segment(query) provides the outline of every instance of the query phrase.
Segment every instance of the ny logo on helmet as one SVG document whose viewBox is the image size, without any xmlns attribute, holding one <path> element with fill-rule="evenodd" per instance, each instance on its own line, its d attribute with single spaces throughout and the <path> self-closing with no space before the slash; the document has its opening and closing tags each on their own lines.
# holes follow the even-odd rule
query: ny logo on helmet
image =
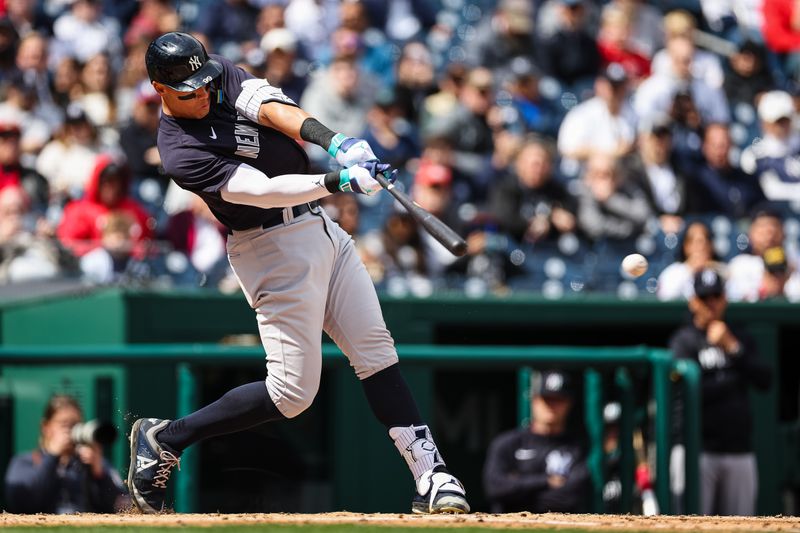
<svg viewBox="0 0 800 533">
<path fill-rule="evenodd" d="M 194 55 L 189 61 L 189 65 L 191 68 L 193 72 L 200 68 L 201 66 L 201 62 L 198 56 Z"/>
</svg>

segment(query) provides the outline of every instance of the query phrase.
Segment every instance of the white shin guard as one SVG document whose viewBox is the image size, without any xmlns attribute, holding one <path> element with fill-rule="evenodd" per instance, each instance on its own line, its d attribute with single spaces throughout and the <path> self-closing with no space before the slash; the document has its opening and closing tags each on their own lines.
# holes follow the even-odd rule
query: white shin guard
<svg viewBox="0 0 800 533">
<path fill-rule="evenodd" d="M 389 429 L 389 434 L 398 450 L 407 463 L 415 480 L 419 480 L 424 473 L 439 465 L 444 466 L 444 462 L 432 438 L 430 430 L 425 424 L 421 426 L 395 427 Z"/>
</svg>

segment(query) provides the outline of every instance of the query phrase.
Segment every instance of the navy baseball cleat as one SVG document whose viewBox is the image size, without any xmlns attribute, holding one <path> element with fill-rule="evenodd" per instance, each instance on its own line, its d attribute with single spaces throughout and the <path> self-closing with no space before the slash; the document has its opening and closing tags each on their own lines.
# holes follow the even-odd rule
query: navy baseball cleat
<svg viewBox="0 0 800 533">
<path fill-rule="evenodd" d="M 442 467 L 437 467 L 422 475 L 417 484 L 417 491 L 412 502 L 412 512 L 416 514 L 430 514 L 451 513 L 458 514 L 471 512 L 468 504 L 463 486 L 459 481 Z"/>
<path fill-rule="evenodd" d="M 155 435 L 169 424 L 170 420 L 164 420 L 153 418 L 137 419 L 133 425 L 130 438 L 131 460 L 128 476 L 128 485 L 135 507 L 143 513 L 150 514 L 161 512 L 164 508 L 166 485 L 174 466 L 180 467 L 180 460 L 178 454 L 160 444 L 156 439 Z"/>
</svg>

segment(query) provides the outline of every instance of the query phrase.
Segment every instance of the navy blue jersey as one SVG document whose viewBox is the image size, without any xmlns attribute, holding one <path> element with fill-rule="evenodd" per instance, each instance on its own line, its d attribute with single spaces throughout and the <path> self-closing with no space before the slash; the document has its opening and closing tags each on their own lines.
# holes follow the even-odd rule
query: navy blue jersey
<svg viewBox="0 0 800 533">
<path fill-rule="evenodd" d="M 165 173 L 181 187 L 202 197 L 218 220 L 230 229 L 242 230 L 258 226 L 267 221 L 282 216 L 281 209 L 266 209 L 227 202 L 221 198 L 220 190 L 241 163 L 245 163 L 259 170 L 269 177 L 287 174 L 305 174 L 309 172 L 309 162 L 304 150 L 291 138 L 274 129 L 254 123 L 237 112 L 234 104 L 242 91 L 242 83 L 254 77 L 223 58 L 212 54 L 223 66 L 223 72 L 212 84 L 211 104 L 209 114 L 201 119 L 176 118 L 162 113 L 157 143 Z M 273 100 L 296 106 L 276 89 Z"/>
</svg>

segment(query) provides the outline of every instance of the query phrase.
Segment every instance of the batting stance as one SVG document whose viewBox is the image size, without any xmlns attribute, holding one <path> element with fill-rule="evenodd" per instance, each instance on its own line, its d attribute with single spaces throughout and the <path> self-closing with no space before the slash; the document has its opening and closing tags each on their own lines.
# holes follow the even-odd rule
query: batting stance
<svg viewBox="0 0 800 533">
<path fill-rule="evenodd" d="M 255 310 L 262 343 L 266 352 L 267 380 L 239 386 L 204 408 L 178 420 L 138 419 L 131 432 L 131 463 L 128 482 L 136 507 L 147 514 L 163 510 L 167 482 L 184 448 L 209 437 L 243 430 L 269 421 L 295 417 L 310 406 L 319 388 L 322 362 L 320 329 L 325 331 L 343 351 L 361 382 L 370 406 L 410 468 L 417 485 L 411 508 L 414 513 L 470 512 L 462 484 L 446 470 L 444 462 L 400 372 L 394 343 L 384 323 L 375 290 L 349 236 L 316 205 L 319 199 L 341 190 L 373 195 L 381 189 L 374 177 L 379 172 L 391 180 L 394 176 L 388 165 L 380 164 L 366 141 L 334 133 L 310 116 L 266 80 L 254 78 L 220 56 L 209 56 L 200 42 L 188 34 L 172 32 L 153 40 L 146 53 L 147 72 L 163 103 L 157 144 L 165 171 L 178 185 L 199 195 L 229 231 L 227 250 L 230 263 L 250 306 Z M 295 140 L 299 138 L 323 147 L 344 169 L 325 174 L 308 174 L 308 157 Z"/>
</svg>

